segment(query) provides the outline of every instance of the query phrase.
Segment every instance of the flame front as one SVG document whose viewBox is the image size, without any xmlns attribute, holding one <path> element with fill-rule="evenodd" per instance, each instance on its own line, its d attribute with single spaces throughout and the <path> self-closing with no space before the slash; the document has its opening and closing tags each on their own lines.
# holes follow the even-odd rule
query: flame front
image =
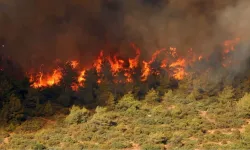
<svg viewBox="0 0 250 150">
<path fill-rule="evenodd" d="M 192 48 L 187 50 L 188 54 L 186 57 L 180 57 L 178 53 L 177 48 L 173 47 L 169 47 L 169 49 L 162 49 L 155 51 L 152 55 L 149 61 L 142 60 L 140 63 L 140 49 L 132 43 L 131 46 L 135 51 L 135 56 L 127 59 L 128 60 L 122 59 L 117 55 L 104 57 L 103 51 L 100 51 L 100 53 L 96 60 L 94 60 L 93 64 L 93 68 L 97 73 L 98 78 L 96 82 L 99 84 L 101 83 L 104 76 L 102 70 L 106 62 L 110 67 L 110 71 L 114 78 L 113 83 L 130 83 L 134 81 L 133 76 L 136 72 L 135 69 L 141 69 L 141 73 L 139 76 L 141 79 L 141 81 L 147 81 L 148 77 L 153 74 L 157 75 L 161 74 L 159 69 L 169 72 L 168 73 L 171 77 L 177 80 L 182 80 L 188 73 L 186 70 L 187 66 L 191 65 L 196 62 L 202 60 L 207 61 L 209 59 L 199 54 L 195 54 Z M 51 72 L 53 73 L 44 73 L 42 70 L 35 74 L 29 73 L 29 78 L 33 88 L 42 88 L 60 84 L 61 79 L 62 80 L 63 76 L 62 67 L 58 67 Z M 79 62 L 75 60 L 71 61 L 68 61 L 72 69 L 78 72 L 77 82 L 71 85 L 72 90 L 77 91 L 80 87 L 84 87 L 84 83 L 86 80 L 86 73 L 88 69 L 79 70 Z M 222 66 L 226 67 L 233 62 L 228 58 L 228 54 L 235 50 L 235 46 L 241 41 L 237 38 L 232 40 L 228 40 L 223 43 L 224 48 L 222 52 L 223 58 Z M 160 58 L 160 63 L 158 68 L 153 66 L 154 62 L 158 63 Z M 120 79 L 121 74 L 125 77 L 124 81 L 121 77 Z"/>
</svg>

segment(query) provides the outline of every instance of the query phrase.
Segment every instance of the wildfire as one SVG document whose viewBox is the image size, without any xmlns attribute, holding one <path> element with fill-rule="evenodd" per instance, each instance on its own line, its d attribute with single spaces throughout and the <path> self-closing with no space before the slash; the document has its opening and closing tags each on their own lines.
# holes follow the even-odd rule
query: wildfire
<svg viewBox="0 0 250 150">
<path fill-rule="evenodd" d="M 224 47 L 223 55 L 222 59 L 223 59 L 222 65 L 223 67 L 227 67 L 229 66 L 233 63 L 231 59 L 228 59 L 227 55 L 231 52 L 235 50 L 235 46 L 240 43 L 241 39 L 240 38 L 236 38 L 232 40 L 228 40 L 224 41 L 223 45 Z"/>
<path fill-rule="evenodd" d="M 132 43 L 131 46 L 134 47 L 132 48 L 136 50 L 136 57 L 134 58 L 129 58 L 128 62 L 129 60 L 129 67 L 130 69 L 134 69 L 134 68 L 138 67 L 139 60 L 140 54 L 140 49 L 135 46 L 136 45 Z"/>
<path fill-rule="evenodd" d="M 104 76 L 102 72 L 103 67 L 105 66 L 104 63 L 108 63 L 111 69 L 109 70 L 114 78 L 113 83 L 133 83 L 133 74 L 135 74 L 135 69 L 141 69 L 141 81 L 147 81 L 148 77 L 153 74 L 156 75 L 160 75 L 160 69 L 167 72 L 173 78 L 177 80 L 182 80 L 188 73 L 186 70 L 187 66 L 192 65 L 195 61 L 208 60 L 201 55 L 195 54 L 192 48 L 187 50 L 188 54 L 186 57 L 181 57 L 178 53 L 177 48 L 173 47 L 169 47 L 169 49 L 162 49 L 155 51 L 152 55 L 149 61 L 142 60 L 140 63 L 140 49 L 132 43 L 131 46 L 135 51 L 135 56 L 127 59 L 127 60 L 119 58 L 119 55 L 109 56 L 105 56 L 102 50 L 99 55 L 93 63 L 93 69 L 96 70 L 98 77 L 96 83 L 101 84 Z M 37 72 L 39 73 L 33 74 L 29 73 L 29 78 L 33 88 L 42 88 L 60 84 L 61 79 L 62 80 L 63 76 L 62 67 L 58 67 L 51 72 L 53 73 L 45 73 L 42 71 Z M 77 82 L 71 85 L 72 90 L 77 91 L 80 87 L 84 87 L 84 83 L 86 80 L 86 73 L 88 69 L 79 70 L 79 62 L 75 60 L 68 62 L 72 68 L 74 70 L 78 73 Z M 231 51 L 235 51 L 235 47 L 241 40 L 237 38 L 233 40 L 228 40 L 223 43 L 224 47 L 223 56 L 224 59 L 227 58 L 227 54 Z M 227 61 L 221 62 L 223 66 L 227 66 L 232 63 L 230 59 Z M 154 68 L 153 64 L 155 61 L 160 62 L 159 67 Z M 120 78 L 122 76 L 125 78 Z"/>
<path fill-rule="evenodd" d="M 74 60 L 70 62 L 70 65 L 73 66 L 71 67 L 75 69 L 79 64 L 79 62 L 75 60 Z"/>
<path fill-rule="evenodd" d="M 224 47 L 224 53 L 226 54 L 230 52 L 230 51 L 234 51 L 235 49 L 235 47 L 238 43 L 239 45 L 240 39 L 241 38 L 236 38 L 232 40 L 228 40 L 224 41 L 223 45 Z"/>
<path fill-rule="evenodd" d="M 80 86 L 83 86 L 83 82 L 86 80 L 85 77 L 86 70 L 82 70 L 80 73 L 79 77 L 78 78 L 78 82 Z"/>
<path fill-rule="evenodd" d="M 149 63 L 148 63 L 144 61 L 143 62 L 143 66 L 141 78 L 141 81 L 146 81 L 149 75 L 150 75 L 150 71 L 151 71 Z"/>
<path fill-rule="evenodd" d="M 141 81 L 146 81 L 151 72 L 152 72 L 150 66 L 156 59 L 158 55 L 162 52 L 166 50 L 167 49 L 161 49 L 159 50 L 158 50 L 155 52 L 153 54 L 150 61 L 149 62 L 143 61 L 142 73 L 141 77 Z"/>
<path fill-rule="evenodd" d="M 30 82 L 34 84 L 31 85 L 35 88 L 38 88 L 43 87 L 52 86 L 59 83 L 61 81 L 63 74 L 61 70 L 61 68 L 58 68 L 52 71 L 54 72 L 51 74 L 45 74 L 41 71 L 34 77 L 32 74 L 30 77 Z"/>
<path fill-rule="evenodd" d="M 96 61 L 95 61 L 93 66 L 96 68 L 97 73 L 100 73 L 102 68 L 103 62 L 103 51 L 101 51 Z"/>
<path fill-rule="evenodd" d="M 123 69 L 124 61 L 125 60 L 118 59 L 116 55 L 113 57 L 113 60 L 109 55 L 108 60 L 110 64 L 111 68 L 111 70 L 113 75 L 116 76 L 118 72 L 119 72 Z"/>
<path fill-rule="evenodd" d="M 177 52 L 175 47 L 170 47 L 169 52 L 175 59 L 177 56 Z"/>
<path fill-rule="evenodd" d="M 185 59 L 178 59 L 177 61 L 169 65 L 169 67 L 173 69 L 174 74 L 173 75 L 174 78 L 178 80 L 182 80 L 187 73 L 185 71 L 186 62 Z"/>
</svg>

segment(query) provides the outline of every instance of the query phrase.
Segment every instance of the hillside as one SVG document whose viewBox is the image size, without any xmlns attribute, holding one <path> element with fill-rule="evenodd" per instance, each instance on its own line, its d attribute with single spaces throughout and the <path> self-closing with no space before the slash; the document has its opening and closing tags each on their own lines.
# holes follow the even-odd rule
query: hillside
<svg viewBox="0 0 250 150">
<path fill-rule="evenodd" d="M 151 150 L 191 149 L 195 150 L 232 149 L 250 149 L 250 22 L 249 18 L 250 10 L 250 0 L 76 0 L 0 0 L 0 149 L 7 150 L 79 150 L 83 149 Z"/>
<path fill-rule="evenodd" d="M 156 90 L 150 90 L 143 100 L 138 100 L 130 93 L 126 94 L 116 103 L 113 101 L 112 94 L 109 98 L 109 105 L 89 110 L 83 107 L 75 106 L 71 107 L 69 115 L 64 109 L 50 117 L 36 117 L 26 120 L 20 125 L 15 127 L 10 125 L 1 129 L 1 149 L 249 149 L 250 147 L 250 122 L 249 117 L 250 113 L 250 94 L 246 94 L 241 98 L 235 100 L 235 90 L 228 86 L 217 95 L 211 96 L 204 95 L 201 97 L 194 92 L 188 95 L 182 94 L 186 92 L 179 90 L 169 90 L 161 98 Z"/>
</svg>

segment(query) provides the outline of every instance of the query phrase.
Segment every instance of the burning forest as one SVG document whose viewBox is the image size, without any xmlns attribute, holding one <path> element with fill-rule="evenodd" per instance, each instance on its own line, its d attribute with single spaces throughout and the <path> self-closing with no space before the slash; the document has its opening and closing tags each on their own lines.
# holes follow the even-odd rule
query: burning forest
<svg viewBox="0 0 250 150">
<path fill-rule="evenodd" d="M 96 0 L 92 1 L 76 0 L 28 0 L 24 1 L 12 0 L 10 1 L 0 1 L 0 120 L 2 124 L 0 130 L 0 149 L 250 149 L 250 143 L 250 64 L 249 1 L 241 0 L 158 0 Z"/>
<path fill-rule="evenodd" d="M 75 60 L 68 61 L 64 63 L 59 61 L 60 60 L 55 61 L 56 67 L 49 72 L 44 71 L 47 66 L 41 65 L 40 69 L 33 69 L 37 72 L 31 71 L 27 72 L 27 76 L 33 88 L 44 88 L 59 85 L 67 71 L 65 66 L 69 67 L 74 73 L 75 71 L 75 76 L 72 76 L 72 80 L 71 87 L 73 91 L 77 91 L 80 87 L 84 88 L 84 82 L 86 82 L 86 75 L 90 70 L 94 70 L 97 76 L 96 84 L 100 84 L 104 79 L 109 79 L 109 82 L 116 84 L 123 83 L 123 84 L 135 82 L 147 82 L 149 76 L 160 76 L 160 74 L 167 74 L 168 78 L 171 78 L 175 80 L 179 81 L 188 76 L 189 72 L 195 71 L 191 69 L 195 64 L 204 64 L 210 61 L 210 56 L 204 56 L 200 54 L 195 54 L 191 48 L 187 50 L 187 56 L 179 56 L 177 48 L 173 47 L 166 48 L 158 50 L 154 52 L 149 60 L 141 60 L 140 55 L 141 51 L 133 42 L 130 45 L 135 52 L 134 57 L 124 59 L 118 54 L 106 56 L 105 57 L 102 50 L 97 58 L 93 61 L 92 66 L 86 66 L 82 65 L 79 61 Z M 221 44 L 221 51 L 215 52 L 222 57 L 219 59 L 220 67 L 229 68 L 235 63 L 230 57 L 235 50 L 237 54 L 236 46 L 240 43 L 240 38 L 236 38 L 232 40 L 227 40 Z M 203 70 L 207 70 L 214 66 L 204 66 Z M 104 70 L 107 70 L 109 74 L 105 74 Z"/>
</svg>

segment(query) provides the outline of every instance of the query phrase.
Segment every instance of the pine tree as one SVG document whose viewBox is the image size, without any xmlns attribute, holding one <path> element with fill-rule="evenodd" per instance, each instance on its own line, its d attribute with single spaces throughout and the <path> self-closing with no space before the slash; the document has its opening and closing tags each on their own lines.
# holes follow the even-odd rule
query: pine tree
<svg viewBox="0 0 250 150">
<path fill-rule="evenodd" d="M 44 112 L 43 112 L 45 116 L 49 116 L 53 114 L 53 109 L 50 101 L 49 101 L 45 104 L 44 108 Z"/>
<path fill-rule="evenodd" d="M 107 81 L 109 80 L 105 79 L 100 83 L 101 84 L 97 87 L 99 88 L 95 90 L 95 94 L 97 97 L 97 101 L 98 105 L 101 105 L 102 106 L 107 104 L 108 103 L 108 99 L 109 99 L 111 95 L 112 95 L 114 99 L 114 97 L 111 92 L 111 83 Z"/>
<path fill-rule="evenodd" d="M 150 103 L 153 102 L 154 103 L 155 102 L 159 102 L 160 100 L 159 93 L 153 89 L 152 89 L 149 91 L 148 92 L 145 97 L 145 101 Z"/>
<path fill-rule="evenodd" d="M 106 101 L 106 105 L 109 110 L 110 110 L 114 109 L 115 105 L 115 99 L 112 93 L 110 91 L 108 94 L 108 99 Z"/>
<path fill-rule="evenodd" d="M 2 118 L 4 122 L 9 122 L 18 123 L 22 120 L 24 119 L 24 112 L 23 107 L 21 103 L 20 99 L 13 94 L 12 94 L 9 99 L 9 102 L 5 103 L 1 112 L 1 120 Z"/>
<path fill-rule="evenodd" d="M 230 102 L 232 106 L 232 103 L 234 95 L 234 90 L 231 86 L 227 86 L 227 88 L 226 86 L 220 94 L 219 92 L 219 98 L 218 99 L 221 103 L 225 103 Z"/>
</svg>

